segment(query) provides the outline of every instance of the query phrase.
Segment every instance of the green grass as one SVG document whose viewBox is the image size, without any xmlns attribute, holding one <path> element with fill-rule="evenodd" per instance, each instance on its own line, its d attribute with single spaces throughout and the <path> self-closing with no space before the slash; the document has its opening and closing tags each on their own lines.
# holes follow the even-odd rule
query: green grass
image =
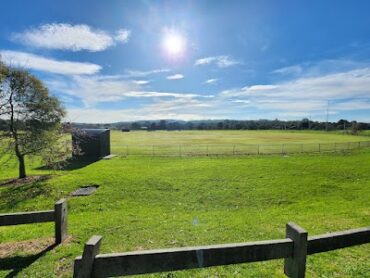
<svg viewBox="0 0 370 278">
<path fill-rule="evenodd" d="M 178 156 L 182 155 L 229 154 L 253 154 L 262 153 L 271 154 L 285 152 L 291 153 L 304 152 L 312 152 L 339 149 L 355 148 L 359 142 L 370 141 L 368 136 L 355 136 L 334 132 L 308 131 L 277 131 L 225 130 L 216 130 L 214 131 L 157 131 L 153 132 L 143 131 L 122 132 L 118 131 L 112 131 L 111 136 L 113 153 L 125 155 L 169 155 Z M 353 144 L 347 144 L 350 142 L 357 142 Z"/>
<path fill-rule="evenodd" d="M 36 159 L 29 168 L 30 175 L 53 174 L 52 179 L 19 187 L 0 186 L 0 212 L 8 212 L 51 209 L 55 201 L 81 186 L 92 183 L 101 185 L 93 196 L 69 199 L 69 229 L 72 239 L 37 258 L 18 251 L 5 260 L 0 259 L 0 278 L 16 271 L 19 277 L 71 277 L 73 258 L 82 253 L 84 243 L 93 235 L 103 235 L 102 253 L 161 248 L 251 241 L 284 238 L 285 224 L 289 221 L 293 221 L 305 228 L 311 235 L 359 227 L 369 226 L 370 212 L 370 148 L 348 152 L 283 156 L 213 157 L 117 157 L 110 160 L 104 160 L 72 170 L 51 172 L 36 169 L 39 163 Z M 307 277 L 369 277 L 370 261 L 370 245 L 365 245 L 331 252 L 309 256 Z M 164 274 L 150 275 L 159 277 L 283 277 L 283 260 L 177 272 L 170 276 Z M 22 226 L 0 227 L 0 243 L 8 243 L 48 238 L 53 235 L 53 224 L 35 224 Z M 16 163 L 12 161 L 5 166 L 0 166 L 0 180 L 16 175 Z M 113 149 L 118 146 L 113 133 Z"/>
</svg>

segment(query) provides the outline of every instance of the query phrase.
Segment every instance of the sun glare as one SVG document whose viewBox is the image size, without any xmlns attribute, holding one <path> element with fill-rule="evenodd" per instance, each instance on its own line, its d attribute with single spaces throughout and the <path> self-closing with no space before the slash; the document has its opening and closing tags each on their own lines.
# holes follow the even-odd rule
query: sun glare
<svg viewBox="0 0 370 278">
<path fill-rule="evenodd" d="M 171 56 L 172 57 L 178 57 L 183 55 L 185 51 L 186 47 L 186 42 L 185 38 L 181 35 L 177 33 L 173 32 L 172 32 L 165 34 L 165 35 L 163 39 L 162 46 L 167 55 Z"/>
</svg>

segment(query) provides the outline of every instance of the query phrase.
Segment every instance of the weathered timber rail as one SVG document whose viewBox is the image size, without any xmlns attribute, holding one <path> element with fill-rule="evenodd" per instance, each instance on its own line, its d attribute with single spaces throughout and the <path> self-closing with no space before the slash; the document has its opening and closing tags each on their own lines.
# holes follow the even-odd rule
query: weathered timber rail
<svg viewBox="0 0 370 278">
<path fill-rule="evenodd" d="M 4 214 L 0 214 L 0 226 L 7 226 L 25 224 L 39 223 L 50 222 L 55 222 L 55 243 L 59 244 L 64 241 L 67 236 L 67 216 L 68 212 L 67 207 L 67 203 L 65 199 L 62 199 L 54 204 L 54 210 L 41 211 L 29 212 L 23 212 Z"/>
<path fill-rule="evenodd" d="M 78 278 L 99 277 L 111 277 L 142 274 L 189 269 L 272 260 L 284 258 L 284 273 L 289 277 L 297 278 L 305 277 L 307 255 L 363 244 L 370 243 L 370 227 L 350 230 L 309 237 L 307 232 L 296 224 L 290 222 L 286 226 L 286 239 L 261 241 L 244 243 L 189 247 L 120 253 L 106 254 L 99 254 L 102 236 L 94 236 L 85 244 L 83 255 L 75 259 L 73 277 Z"/>
</svg>

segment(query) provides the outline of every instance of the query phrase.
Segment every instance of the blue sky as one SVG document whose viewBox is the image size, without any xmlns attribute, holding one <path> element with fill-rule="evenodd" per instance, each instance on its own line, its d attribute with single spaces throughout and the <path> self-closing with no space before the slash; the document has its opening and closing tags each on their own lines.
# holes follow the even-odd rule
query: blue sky
<svg viewBox="0 0 370 278">
<path fill-rule="evenodd" d="M 13 0 L 2 3 L 2 15 L 0 19 L 0 54 L 5 62 L 28 69 L 45 82 L 51 93 L 59 97 L 68 111 L 67 121 L 84 122 L 109 122 L 151 119 L 292 119 L 311 118 L 315 120 L 325 120 L 328 108 L 330 120 L 335 121 L 342 118 L 370 122 L 370 1 L 351 1 L 262 1 L 90 1 L 73 0 L 55 1 L 36 0 L 32 1 Z"/>
</svg>

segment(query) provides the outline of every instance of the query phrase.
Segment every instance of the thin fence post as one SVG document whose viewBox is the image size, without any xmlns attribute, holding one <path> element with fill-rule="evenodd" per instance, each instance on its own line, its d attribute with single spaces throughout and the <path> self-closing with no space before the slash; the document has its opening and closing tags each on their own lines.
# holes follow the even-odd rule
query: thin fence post
<svg viewBox="0 0 370 278">
<path fill-rule="evenodd" d="M 152 156 L 154 156 L 154 145 L 152 145 Z"/>
<path fill-rule="evenodd" d="M 288 277 L 293 278 L 304 278 L 305 276 L 306 267 L 307 247 L 307 243 L 308 233 L 303 229 L 294 223 L 290 221 L 286 226 L 286 237 L 292 239 L 294 244 L 293 248 L 293 252 L 292 256 L 284 259 L 284 272 Z"/>
<path fill-rule="evenodd" d="M 257 147 L 257 154 L 260 154 L 260 144 L 258 144 Z"/>
<path fill-rule="evenodd" d="M 90 238 L 90 239 L 85 245 L 81 261 L 78 265 L 76 260 L 75 260 L 73 277 L 76 278 L 88 278 L 92 277 L 93 266 L 94 262 L 95 256 L 99 254 L 102 237 L 100 236 L 94 236 Z"/>
<path fill-rule="evenodd" d="M 301 153 L 303 153 L 303 144 L 301 144 Z"/>
<path fill-rule="evenodd" d="M 233 146 L 233 155 L 235 155 L 235 143 Z"/>
<path fill-rule="evenodd" d="M 284 144 L 282 144 L 281 151 L 282 154 L 284 154 Z"/>
<path fill-rule="evenodd" d="M 319 152 L 321 152 L 321 144 L 320 143 L 318 144 Z"/>
<path fill-rule="evenodd" d="M 337 143 L 334 143 L 334 150 L 336 153 L 337 149 Z"/>
<path fill-rule="evenodd" d="M 209 155 L 208 144 L 206 146 L 206 155 L 208 156 Z"/>
<path fill-rule="evenodd" d="M 55 203 L 54 209 L 55 229 L 55 244 L 59 244 L 63 242 L 67 236 L 67 216 L 68 212 L 67 207 L 67 203 L 65 199 L 62 199 Z"/>
</svg>

